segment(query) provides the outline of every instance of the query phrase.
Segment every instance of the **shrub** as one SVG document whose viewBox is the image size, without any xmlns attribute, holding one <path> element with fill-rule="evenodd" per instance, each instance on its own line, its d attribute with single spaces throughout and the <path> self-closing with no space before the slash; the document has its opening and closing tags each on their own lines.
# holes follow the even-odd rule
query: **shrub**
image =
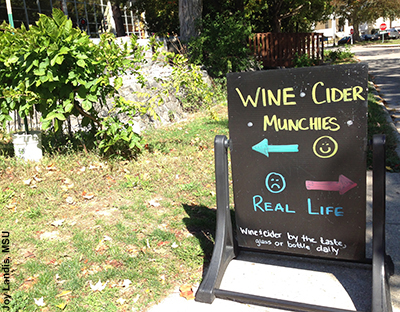
<svg viewBox="0 0 400 312">
<path fill-rule="evenodd" d="M 204 66 L 212 78 L 223 77 L 229 72 L 236 72 L 255 67 L 255 62 L 250 59 L 250 51 L 247 44 L 249 36 L 251 35 L 251 26 L 248 25 L 243 17 L 239 13 L 233 14 L 228 13 L 218 14 L 213 18 L 208 15 L 202 19 L 201 29 L 201 33 L 199 37 L 189 42 L 189 61 L 195 64 Z"/>
<path fill-rule="evenodd" d="M 354 53 L 352 53 L 349 46 L 346 46 L 344 49 L 340 48 L 328 50 L 325 50 L 324 55 L 325 61 L 333 63 L 333 64 L 338 63 L 353 61 L 354 59 Z"/>
<path fill-rule="evenodd" d="M 293 64 L 295 68 L 302 67 L 307 67 L 314 66 L 318 65 L 319 62 L 320 61 L 309 57 L 309 55 L 305 53 L 300 55 L 297 52 L 293 60 Z"/>
<path fill-rule="evenodd" d="M 102 35 L 98 46 L 92 43 L 88 35 L 77 28 L 72 28 L 72 22 L 60 10 L 54 9 L 52 18 L 41 14 L 37 23 L 28 30 L 22 25 L 20 29 L 12 28 L 4 22 L 0 27 L 0 84 L 2 88 L 0 99 L 0 122 L 11 120 L 9 113 L 16 109 L 21 117 L 29 116 L 35 108 L 41 115 L 42 128 L 58 131 L 65 120 L 72 115 L 81 117 L 83 126 L 90 125 L 103 141 L 100 146 L 105 151 L 118 142 L 127 142 L 126 147 L 136 149 L 140 140 L 130 127 L 115 117 L 120 111 L 130 116 L 139 113 L 153 112 L 150 106 L 124 101 L 117 92 L 123 83 L 121 76 L 128 71 L 137 75 L 139 82 L 144 83 L 144 79 L 139 70 L 144 58 L 143 50 L 133 37 L 130 44 L 118 45 L 113 34 L 107 33 Z M 105 107 L 107 98 L 114 98 L 113 109 L 107 116 L 100 115 L 101 108 Z"/>
</svg>

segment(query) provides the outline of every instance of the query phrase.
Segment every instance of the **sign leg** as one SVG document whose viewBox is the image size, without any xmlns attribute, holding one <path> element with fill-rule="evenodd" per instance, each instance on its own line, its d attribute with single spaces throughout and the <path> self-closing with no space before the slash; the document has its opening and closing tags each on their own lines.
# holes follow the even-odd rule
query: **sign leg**
<svg viewBox="0 0 400 312">
<path fill-rule="evenodd" d="M 229 189 L 228 168 L 227 149 L 230 143 L 225 136 L 217 135 L 214 142 L 215 160 L 216 187 L 217 205 L 217 221 L 215 245 L 209 268 L 196 294 L 195 300 L 204 303 L 212 303 L 215 298 L 215 289 L 219 287 L 226 269 L 229 263 L 236 255 L 236 248 L 233 237 L 232 225 L 229 206 Z"/>
</svg>

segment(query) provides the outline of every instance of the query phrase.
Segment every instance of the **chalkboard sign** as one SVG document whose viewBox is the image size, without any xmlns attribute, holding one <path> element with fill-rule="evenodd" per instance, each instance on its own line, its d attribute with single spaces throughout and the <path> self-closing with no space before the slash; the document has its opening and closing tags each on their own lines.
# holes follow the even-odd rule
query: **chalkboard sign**
<svg viewBox="0 0 400 312">
<path fill-rule="evenodd" d="M 233 183 L 238 243 L 240 247 L 329 258 L 353 260 L 365 260 L 366 201 L 367 95 L 367 65 L 363 64 L 326 66 L 292 69 L 286 69 L 228 74 L 228 101 Z"/>
</svg>

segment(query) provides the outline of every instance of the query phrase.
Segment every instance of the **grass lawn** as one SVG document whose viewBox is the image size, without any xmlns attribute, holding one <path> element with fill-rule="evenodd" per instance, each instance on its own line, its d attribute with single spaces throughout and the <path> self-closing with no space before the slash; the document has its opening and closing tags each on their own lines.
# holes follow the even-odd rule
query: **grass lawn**
<svg viewBox="0 0 400 312">
<path fill-rule="evenodd" d="M 0 157 L 0 214 L 2 235 L 9 233 L 10 253 L 2 253 L 2 264 L 10 257 L 10 277 L 11 311 L 130 311 L 134 310 L 141 311 L 167 294 L 171 288 L 184 284 L 192 284 L 200 281 L 204 262 L 209 260 L 212 251 L 215 226 L 215 196 L 213 150 L 213 139 L 216 134 L 228 134 L 226 106 L 219 106 L 217 111 L 221 121 L 213 121 L 205 112 L 190 116 L 186 121 L 146 134 L 147 148 L 136 161 L 110 160 L 102 159 L 93 152 L 65 152 L 44 157 L 41 163 L 27 163 L 10 157 Z M 42 297 L 45 305 L 41 307 L 34 302 Z M 103 285 L 105 290 L 92 290 L 91 283 L 94 287 Z"/>
<path fill-rule="evenodd" d="M 94 151 L 77 151 L 65 144 L 62 150 L 51 155 L 47 154 L 40 163 L 26 163 L 12 157 L 0 156 L 0 214 L 2 235 L 10 240 L 2 245 L 9 246 L 9 253 L 3 252 L 1 261 L 3 265 L 2 281 L 10 281 L 9 290 L 12 300 L 8 304 L 12 311 L 142 311 L 167 295 L 171 289 L 184 284 L 192 285 L 201 281 L 203 265 L 208 263 L 212 251 L 216 224 L 213 143 L 215 134 L 228 134 L 227 105 L 220 105 L 213 108 L 220 121 L 211 120 L 208 112 L 200 112 L 189 116 L 187 120 L 149 132 L 144 135 L 147 142 L 146 148 L 136 160 L 103 159 Z M 391 131 L 387 125 L 380 106 L 371 95 L 369 101 L 369 132 L 386 133 Z M 399 171 L 399 160 L 394 153 L 394 140 L 388 137 L 388 170 Z M 1 297 L 3 305 L 7 298 Z"/>
</svg>

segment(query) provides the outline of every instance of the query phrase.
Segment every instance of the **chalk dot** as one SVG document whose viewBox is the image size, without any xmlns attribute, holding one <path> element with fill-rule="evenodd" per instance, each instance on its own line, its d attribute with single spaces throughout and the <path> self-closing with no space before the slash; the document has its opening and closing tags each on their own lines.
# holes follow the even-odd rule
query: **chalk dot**
<svg viewBox="0 0 400 312">
<path fill-rule="evenodd" d="M 347 121 L 347 125 L 349 126 L 353 125 L 353 121 L 352 120 L 348 120 L 350 121 Z"/>
<path fill-rule="evenodd" d="M 300 97 L 305 97 L 306 94 L 303 92 L 301 92 L 300 95 Z"/>
<path fill-rule="evenodd" d="M 247 126 L 250 127 L 254 126 L 253 125 L 253 123 L 252 122 L 248 122 Z"/>
</svg>

